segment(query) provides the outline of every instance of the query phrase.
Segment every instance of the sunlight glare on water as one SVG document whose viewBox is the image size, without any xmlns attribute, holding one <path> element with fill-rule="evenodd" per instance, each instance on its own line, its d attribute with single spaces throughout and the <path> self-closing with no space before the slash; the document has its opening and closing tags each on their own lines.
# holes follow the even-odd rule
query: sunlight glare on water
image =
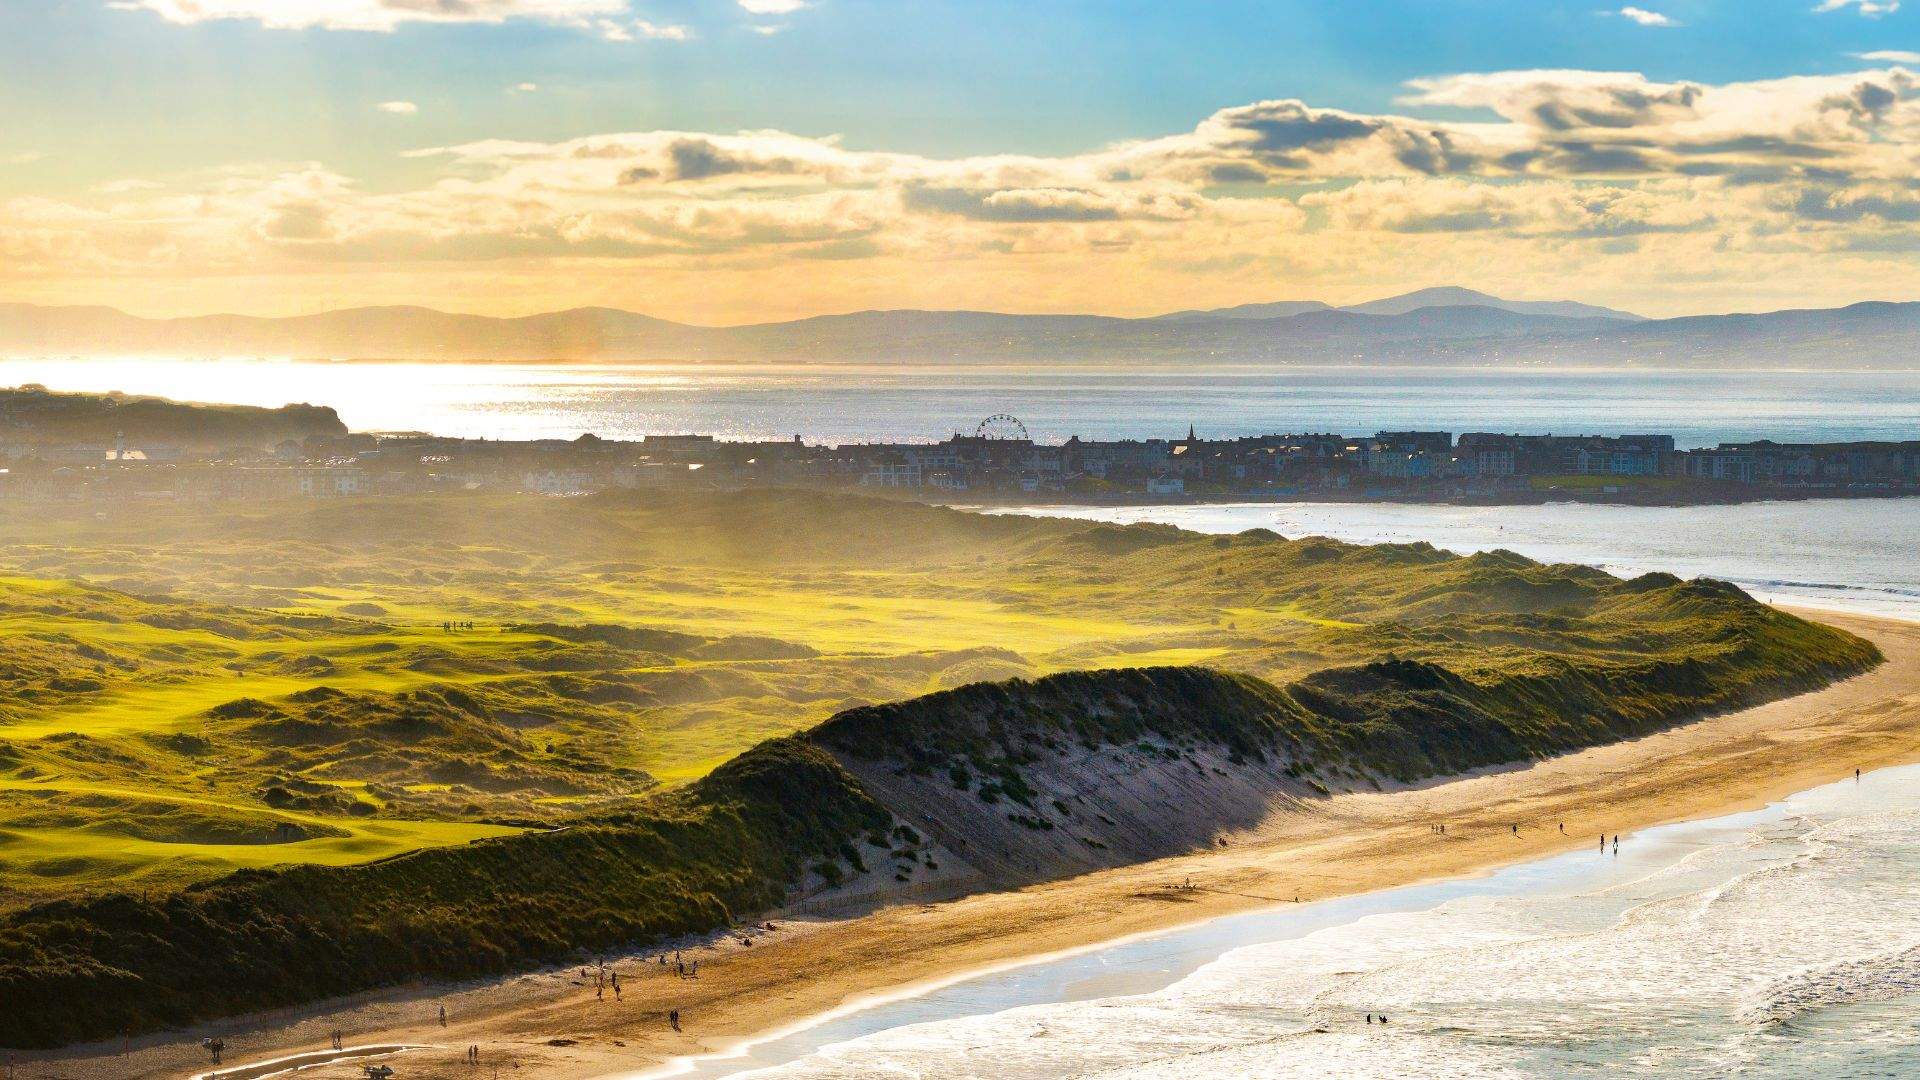
<svg viewBox="0 0 1920 1080">
<path fill-rule="evenodd" d="M 1194 425 L 1204 437 L 1328 430 L 1357 435 L 1382 430 L 1672 433 L 1684 447 L 1741 439 L 1834 440 L 1920 437 L 1920 372 L 1862 373 L 1619 371 L 1131 365 L 561 365 L 213 360 L 0 360 L 0 386 L 38 382 L 57 390 L 122 391 L 193 400 L 272 406 L 298 401 L 334 406 L 353 430 L 408 431 L 501 439 L 572 438 L 588 431 L 605 438 L 695 432 L 734 438 L 842 440 L 937 440 L 995 413 L 1018 414 L 1037 439 L 1175 437 Z"/>
</svg>

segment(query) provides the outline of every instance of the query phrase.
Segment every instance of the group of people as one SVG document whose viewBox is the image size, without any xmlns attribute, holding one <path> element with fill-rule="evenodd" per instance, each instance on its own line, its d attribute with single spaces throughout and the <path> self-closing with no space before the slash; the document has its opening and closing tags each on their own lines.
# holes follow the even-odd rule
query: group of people
<svg viewBox="0 0 1920 1080">
<path fill-rule="evenodd" d="M 683 978 L 697 978 L 699 962 L 697 959 L 690 962 L 684 960 L 681 953 L 677 951 L 673 954 L 673 961 L 678 975 Z M 664 967 L 668 964 L 666 953 L 660 953 L 657 959 L 659 966 Z"/>
<path fill-rule="evenodd" d="M 1429 832 L 1435 835 L 1447 835 L 1447 825 L 1443 823 L 1429 824 Z M 1519 823 L 1510 823 L 1510 834 L 1518 836 L 1520 831 Z M 1567 830 L 1563 821 L 1557 824 L 1558 833 L 1565 834 Z M 1607 845 L 1607 836 L 1603 833 L 1600 838 L 1601 848 L 1605 849 Z M 1612 839 L 1616 850 L 1618 846 L 1618 835 Z"/>
<path fill-rule="evenodd" d="M 443 621 L 442 626 L 443 631 L 448 632 L 457 631 L 470 631 L 474 629 L 474 623 L 470 621 Z"/>
<path fill-rule="evenodd" d="M 611 988 L 617 1001 L 622 998 L 622 985 L 617 969 L 608 969 L 603 962 L 594 974 L 597 1000 L 604 1000 L 607 989 Z"/>
</svg>

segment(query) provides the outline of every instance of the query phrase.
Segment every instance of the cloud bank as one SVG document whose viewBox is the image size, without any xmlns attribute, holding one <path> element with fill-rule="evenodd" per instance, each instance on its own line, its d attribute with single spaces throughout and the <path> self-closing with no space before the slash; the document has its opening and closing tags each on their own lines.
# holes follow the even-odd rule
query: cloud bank
<svg viewBox="0 0 1920 1080">
<path fill-rule="evenodd" d="M 66 199 L 16 198 L 0 204 L 0 280 L 17 293 L 79 280 L 162 278 L 183 295 L 192 282 L 323 283 L 466 307 L 511 285 L 529 308 L 590 297 L 688 317 L 759 318 L 857 306 L 924 305 L 1140 311 L 1224 298 L 1269 298 L 1290 279 L 1377 293 L 1387 272 L 1429 280 L 1564 282 L 1557 291 L 1605 296 L 1658 311 L 1772 292 L 1855 294 L 1866 284 L 1911 294 L 1920 235 L 1920 76 L 1896 65 L 1850 73 L 1725 84 L 1653 81 L 1635 73 L 1543 70 L 1446 75 L 1409 82 L 1395 113 L 1358 113 L 1282 98 L 1219 109 L 1184 131 L 1058 156 L 1003 154 L 940 159 L 779 130 L 623 132 L 550 142 L 489 140 L 415 151 L 434 176 L 407 190 L 374 192 L 320 163 L 228 170 Z"/>
</svg>

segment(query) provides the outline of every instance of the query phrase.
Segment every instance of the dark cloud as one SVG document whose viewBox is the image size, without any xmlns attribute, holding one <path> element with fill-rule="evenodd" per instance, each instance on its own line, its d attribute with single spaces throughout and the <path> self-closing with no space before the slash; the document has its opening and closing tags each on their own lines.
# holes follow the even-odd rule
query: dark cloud
<svg viewBox="0 0 1920 1080">
<path fill-rule="evenodd" d="M 1692 112 L 1705 89 L 1697 84 L 1683 83 L 1663 88 L 1624 86 L 1593 88 L 1536 102 L 1529 111 L 1531 118 L 1542 127 L 1562 131 L 1586 128 L 1633 128 L 1670 119 L 1674 114 Z"/>
<path fill-rule="evenodd" d="M 1291 166 L 1300 160 L 1297 156 L 1301 151 L 1325 151 L 1368 138 L 1387 125 L 1383 119 L 1310 108 L 1300 101 L 1266 101 L 1215 113 L 1215 121 L 1250 137 L 1234 141 L 1235 148 L 1249 151 L 1260 159 Z"/>
<path fill-rule="evenodd" d="M 977 221 L 1000 223 L 1080 223 L 1124 220 L 1170 220 L 1188 216 L 1202 205 L 1200 197 L 1188 194 L 1137 197 L 1111 194 L 1082 188 L 990 189 L 914 184 L 901 189 L 902 203 L 911 210 L 957 216 Z"/>
<path fill-rule="evenodd" d="M 1920 194 L 1909 193 L 1871 192 L 1837 189 L 1805 189 L 1790 202 L 1792 212 L 1806 219 L 1837 223 L 1854 223 L 1870 218 L 1888 222 L 1905 224 L 1920 223 Z"/>
<path fill-rule="evenodd" d="M 655 180 L 674 181 L 695 181 L 733 175 L 792 176 L 806 171 L 805 164 L 789 157 L 753 155 L 730 150 L 704 138 L 689 137 L 674 140 L 665 147 L 666 167 L 634 166 L 620 173 L 620 183 L 628 185 Z"/>
<path fill-rule="evenodd" d="M 1637 146 L 1609 143 L 1597 143 L 1582 141 L 1557 142 L 1544 149 L 1539 159 L 1548 171 L 1570 175 L 1589 174 L 1611 175 L 1656 173 L 1663 170 L 1655 155 Z"/>
</svg>

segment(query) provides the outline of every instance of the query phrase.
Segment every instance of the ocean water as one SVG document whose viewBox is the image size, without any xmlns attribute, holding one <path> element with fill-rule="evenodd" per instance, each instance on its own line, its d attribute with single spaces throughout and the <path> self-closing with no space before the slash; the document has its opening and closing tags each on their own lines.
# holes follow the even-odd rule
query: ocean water
<svg viewBox="0 0 1920 1080">
<path fill-rule="evenodd" d="M 1311 429 L 1356 434 L 1408 428 L 1604 434 L 1639 431 L 1673 433 L 1684 447 L 1761 437 L 1789 440 L 1920 438 L 1920 371 L 1889 373 L 1597 371 L 1219 366 L 795 365 L 494 365 L 226 360 L 0 360 L 0 386 L 37 383 L 64 390 L 122 390 L 184 399 L 274 406 L 295 401 L 332 405 L 354 430 L 411 431 L 489 438 L 574 437 L 584 432 L 627 439 L 650 433 L 702 432 L 730 438 L 803 438 L 825 441 L 940 439 L 997 412 L 1017 415 L 1038 439 L 1173 437 L 1192 425 L 1209 438 Z"/>
<path fill-rule="evenodd" d="M 682 1064 L 682 1074 L 781 1080 L 1049 1080 L 1133 1078 L 1670 1077 L 1837 1078 L 1917 1076 L 1920 1072 L 1920 808 L 1920 769 L 1907 766 L 1803 793 L 1767 809 L 1625 836 L 1620 854 L 1595 848 L 1506 868 L 1489 875 L 1223 919 L 1155 938 L 979 978 L 914 999 L 856 1012 L 725 1057 Z M 1130 979 L 1153 984 L 1132 993 L 1099 990 Z M 1387 1025 L 1367 1024 L 1367 1013 L 1386 1014 Z"/>
<path fill-rule="evenodd" d="M 1004 511 L 1121 522 L 1160 521 L 1203 532 L 1228 533 L 1263 527 L 1291 537 L 1319 535 L 1354 543 L 1427 542 L 1462 554 L 1502 547 L 1542 561 L 1592 564 L 1626 577 L 1653 570 L 1730 580 L 1758 596 L 1778 602 L 1920 620 L 1920 497 L 1876 500 L 1820 500 L 1674 508 L 1563 504 L 1501 507 L 1379 504 L 1292 503 L 1103 507 L 1062 506 Z"/>
</svg>

